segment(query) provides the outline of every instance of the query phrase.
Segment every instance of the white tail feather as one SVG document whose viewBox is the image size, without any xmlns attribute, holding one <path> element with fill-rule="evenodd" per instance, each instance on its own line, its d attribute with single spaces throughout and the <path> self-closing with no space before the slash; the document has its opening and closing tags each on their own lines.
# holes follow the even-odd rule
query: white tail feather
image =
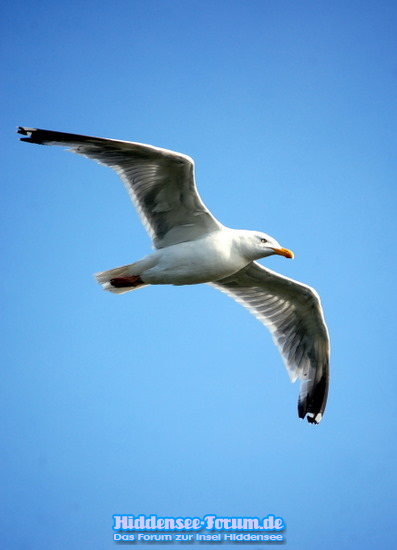
<svg viewBox="0 0 397 550">
<path fill-rule="evenodd" d="M 110 280 L 114 278 L 123 277 L 128 277 L 134 275 L 134 266 L 137 264 L 128 264 L 116 268 L 105 271 L 100 272 L 95 274 L 94 276 L 97 282 L 101 285 L 104 290 L 111 292 L 115 294 L 123 294 L 129 292 L 138 288 L 142 288 L 148 285 L 140 285 L 136 287 L 125 287 L 117 288 L 111 285 Z"/>
</svg>

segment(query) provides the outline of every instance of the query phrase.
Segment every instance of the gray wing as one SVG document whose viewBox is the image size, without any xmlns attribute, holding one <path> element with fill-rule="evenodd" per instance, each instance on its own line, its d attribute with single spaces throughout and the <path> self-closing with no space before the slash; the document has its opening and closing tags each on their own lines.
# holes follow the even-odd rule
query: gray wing
<svg viewBox="0 0 397 550">
<path fill-rule="evenodd" d="M 219 229 L 223 226 L 216 220 L 202 202 L 195 185 L 193 160 L 188 156 L 152 146 L 131 142 L 86 136 L 29 128 L 20 127 L 17 132 L 25 136 L 21 141 L 39 144 L 64 146 L 76 153 L 90 158 L 115 170 L 122 180 L 156 248 L 161 248 L 185 241 L 194 240 L 208 233 Z"/>
<path fill-rule="evenodd" d="M 254 261 L 236 274 L 210 284 L 212 286 L 229 295 L 246 308 L 264 324 L 268 327 L 281 353 L 292 382 L 298 378 L 302 381 L 298 405 L 299 418 L 307 417 L 308 422 L 316 424 L 320 422 L 326 405 L 329 382 L 329 359 L 330 349 L 328 333 L 318 295 L 313 289 L 269 270 Z"/>
</svg>

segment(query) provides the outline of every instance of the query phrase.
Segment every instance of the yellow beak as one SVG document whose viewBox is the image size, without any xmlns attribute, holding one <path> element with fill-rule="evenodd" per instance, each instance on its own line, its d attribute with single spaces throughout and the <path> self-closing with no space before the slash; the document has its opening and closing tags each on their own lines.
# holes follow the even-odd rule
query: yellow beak
<svg viewBox="0 0 397 550">
<path fill-rule="evenodd" d="M 293 259 L 294 257 L 294 253 L 291 251 L 285 248 L 273 248 L 275 254 L 277 254 L 283 256 L 287 258 Z"/>
</svg>

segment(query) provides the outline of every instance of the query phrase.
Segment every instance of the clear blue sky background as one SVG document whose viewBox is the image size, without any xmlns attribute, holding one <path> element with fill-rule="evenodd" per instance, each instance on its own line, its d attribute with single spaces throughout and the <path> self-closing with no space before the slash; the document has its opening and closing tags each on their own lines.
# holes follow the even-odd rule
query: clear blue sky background
<svg viewBox="0 0 397 550">
<path fill-rule="evenodd" d="M 282 516 L 286 523 L 287 548 L 294 550 L 391 548 L 396 541 L 396 368 L 394 346 L 396 335 L 396 249 L 397 5 L 388 1 L 256 0 L 85 1 L 71 2 L 25 1 L 4 3 L 1 9 L 2 73 L 2 236 L 2 370 L 1 473 L 2 479 L 1 548 L 7 550 L 107 550 L 118 546 L 112 540 L 112 514 L 121 513 L 167 516 Z M 316 428 L 296 418 L 298 385 L 291 385 L 268 332 L 240 306 L 207 286 L 148 288 L 119 297 L 101 291 L 91 273 L 134 261 L 147 253 L 151 244 L 120 182 L 110 170 L 57 149 L 19 143 L 14 130 L 18 124 L 143 142 L 187 153 L 195 159 L 198 186 L 204 202 L 223 223 L 232 227 L 264 230 L 296 253 L 295 261 L 273 256 L 265 265 L 315 287 L 321 296 L 332 340 L 332 376 L 329 403 L 323 422 Z"/>
</svg>

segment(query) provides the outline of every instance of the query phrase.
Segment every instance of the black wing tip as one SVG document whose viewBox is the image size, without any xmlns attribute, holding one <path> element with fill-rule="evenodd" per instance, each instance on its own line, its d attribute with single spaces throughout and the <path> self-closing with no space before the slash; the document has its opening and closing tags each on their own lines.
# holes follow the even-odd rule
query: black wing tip
<svg viewBox="0 0 397 550">
<path fill-rule="evenodd" d="M 20 125 L 17 129 L 17 133 L 26 137 L 19 138 L 21 142 L 22 141 L 39 144 L 45 144 L 49 140 L 50 134 L 55 133 L 50 131 L 42 130 L 36 128 L 22 127 Z"/>
<path fill-rule="evenodd" d="M 308 423 L 318 425 L 322 419 L 327 402 L 329 382 L 328 373 L 328 369 L 325 369 L 326 371 L 320 379 L 314 386 L 312 390 L 303 400 L 299 399 L 298 404 L 298 417 L 304 419 L 306 416 Z"/>
<path fill-rule="evenodd" d="M 299 418 L 303 419 L 306 417 L 307 421 L 311 424 L 318 425 L 322 419 L 323 415 L 323 412 L 314 413 L 305 411 L 304 409 L 300 407 L 300 404 L 298 404 L 298 414 Z"/>
<path fill-rule="evenodd" d="M 27 137 L 20 138 L 21 141 L 43 145 L 52 144 L 66 145 L 85 142 L 94 143 L 99 141 L 104 141 L 103 138 L 98 138 L 91 136 L 47 130 L 36 128 L 22 127 L 18 127 L 17 133 Z"/>
<path fill-rule="evenodd" d="M 322 419 L 324 411 L 325 405 L 319 409 L 311 406 L 309 410 L 307 400 L 302 402 L 300 400 L 298 403 L 298 414 L 299 418 L 303 419 L 306 417 L 307 421 L 311 424 L 315 424 L 315 425 L 319 424 Z"/>
<path fill-rule="evenodd" d="M 311 424 L 318 425 L 320 422 L 322 418 L 323 414 L 321 413 L 319 413 L 315 415 L 312 413 L 308 413 L 306 417 L 308 422 Z"/>
<path fill-rule="evenodd" d="M 17 131 L 17 133 L 24 135 L 28 135 L 29 131 L 33 130 L 33 129 L 25 127 L 18 126 Z"/>
<path fill-rule="evenodd" d="M 27 136 L 29 137 L 20 138 L 21 141 L 30 141 L 31 139 L 32 134 L 36 129 L 24 127 L 19 126 L 17 129 L 17 133 L 23 135 L 23 136 Z"/>
</svg>

